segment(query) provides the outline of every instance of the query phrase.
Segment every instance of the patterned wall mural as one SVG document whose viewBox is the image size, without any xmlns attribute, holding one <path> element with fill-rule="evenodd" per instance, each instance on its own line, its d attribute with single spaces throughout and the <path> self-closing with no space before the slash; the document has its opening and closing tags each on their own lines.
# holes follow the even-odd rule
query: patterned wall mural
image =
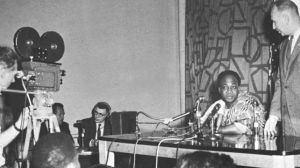
<svg viewBox="0 0 300 168">
<path fill-rule="evenodd" d="M 216 89 L 214 87 L 213 82 L 221 71 L 228 69 L 238 72 L 242 80 L 242 89 L 247 90 L 255 95 L 266 105 L 268 104 L 268 61 L 270 57 L 270 46 L 271 42 L 275 36 L 269 14 L 269 10 L 273 0 L 186 0 L 186 53 L 185 64 L 186 110 L 191 110 L 196 100 L 199 96 L 203 96 L 211 101 L 215 100 Z"/>
</svg>

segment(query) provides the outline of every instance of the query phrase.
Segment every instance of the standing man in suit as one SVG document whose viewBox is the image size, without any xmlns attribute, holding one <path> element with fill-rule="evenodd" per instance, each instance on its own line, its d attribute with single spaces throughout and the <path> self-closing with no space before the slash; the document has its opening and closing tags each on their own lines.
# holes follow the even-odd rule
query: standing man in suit
<svg viewBox="0 0 300 168">
<path fill-rule="evenodd" d="M 111 108 L 109 104 L 105 102 L 97 102 L 91 111 L 92 117 L 84 119 L 81 121 L 81 125 L 84 132 L 84 139 L 83 137 L 84 143 L 84 147 L 95 147 L 98 137 L 105 135 L 111 135 L 112 133 L 112 128 L 110 120 L 110 114 Z"/>
<path fill-rule="evenodd" d="M 273 22 L 273 29 L 277 30 L 282 36 L 288 36 L 288 38 L 283 41 L 280 47 L 280 61 L 278 73 L 277 78 L 275 84 L 275 90 L 270 109 L 270 115 L 265 125 L 264 132 L 266 136 L 273 136 L 277 134 L 276 125 L 278 121 L 282 121 L 282 134 L 285 135 L 300 136 L 300 77 L 299 78 L 300 70 L 300 42 L 299 38 L 300 32 L 300 19 L 297 6 L 293 1 L 289 0 L 278 0 L 273 3 L 271 14 L 271 18 Z"/>
</svg>

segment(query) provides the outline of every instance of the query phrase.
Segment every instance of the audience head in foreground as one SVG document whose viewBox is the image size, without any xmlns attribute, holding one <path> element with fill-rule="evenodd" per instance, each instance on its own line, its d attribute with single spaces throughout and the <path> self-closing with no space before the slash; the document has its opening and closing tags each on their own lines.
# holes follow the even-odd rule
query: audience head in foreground
<svg viewBox="0 0 300 168">
<path fill-rule="evenodd" d="M 175 168 L 234 168 L 236 167 L 234 163 L 232 158 L 230 156 L 223 154 L 211 153 L 207 152 L 197 151 L 198 152 L 189 153 L 182 156 L 178 159 L 177 163 Z"/>
<path fill-rule="evenodd" d="M 33 149 L 32 156 L 32 168 L 80 168 L 79 162 L 78 159 L 78 155 L 73 142 L 70 136 L 66 134 L 62 133 L 53 133 L 44 136 L 40 138 L 36 144 Z"/>
</svg>

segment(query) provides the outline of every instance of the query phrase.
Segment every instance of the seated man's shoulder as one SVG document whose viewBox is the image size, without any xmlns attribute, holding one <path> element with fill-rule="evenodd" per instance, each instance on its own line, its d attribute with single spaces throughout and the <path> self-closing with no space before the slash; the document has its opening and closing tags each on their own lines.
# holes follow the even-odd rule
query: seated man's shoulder
<svg viewBox="0 0 300 168">
<path fill-rule="evenodd" d="M 239 94 L 238 99 L 241 100 L 247 101 L 252 100 L 260 101 L 253 93 L 249 92 L 243 92 Z"/>
<path fill-rule="evenodd" d="M 65 126 L 69 127 L 69 123 L 68 123 L 64 121 L 63 121 L 62 125 Z"/>
<path fill-rule="evenodd" d="M 83 127 L 87 126 L 92 125 L 93 121 L 94 122 L 93 118 L 85 118 L 81 120 L 81 124 Z"/>
<path fill-rule="evenodd" d="M 91 122 L 93 120 L 90 116 L 89 118 L 85 118 L 80 121 L 82 122 Z"/>
<path fill-rule="evenodd" d="M 238 102 L 237 104 L 244 106 L 247 105 L 245 106 L 260 107 L 255 109 L 258 110 L 264 113 L 265 113 L 265 108 L 261 101 L 260 100 L 255 94 L 248 92 L 244 93 L 243 93 L 239 95 Z"/>
</svg>

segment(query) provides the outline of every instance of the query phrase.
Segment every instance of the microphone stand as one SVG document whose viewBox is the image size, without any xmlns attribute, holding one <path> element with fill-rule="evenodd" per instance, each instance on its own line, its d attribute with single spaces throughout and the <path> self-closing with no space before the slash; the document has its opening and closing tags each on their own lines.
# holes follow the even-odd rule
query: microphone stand
<svg viewBox="0 0 300 168">
<path fill-rule="evenodd" d="M 206 121 L 210 118 L 211 134 L 210 139 L 212 140 L 216 140 L 215 131 L 215 121 L 217 113 L 221 107 L 221 104 L 216 102 L 215 101 L 214 105 L 209 108 L 206 112 L 207 114 L 204 115 L 203 118 L 204 121 L 202 121 L 204 125 Z"/>
<path fill-rule="evenodd" d="M 215 119 L 216 119 L 214 115 L 211 119 L 210 126 L 211 124 L 211 135 L 210 139 L 212 140 L 216 140 L 215 129 L 216 131 L 215 124 Z"/>
<path fill-rule="evenodd" d="M 201 118 L 203 114 L 202 110 L 201 112 L 201 107 L 200 105 L 204 99 L 204 97 L 199 97 L 199 98 L 196 102 L 195 110 L 196 112 L 196 117 L 197 129 L 196 134 L 197 140 L 200 140 L 204 138 L 202 130 Z"/>
<path fill-rule="evenodd" d="M 196 114 L 197 120 L 196 121 L 197 125 L 196 134 L 197 139 L 199 140 L 204 138 L 202 129 L 201 118 L 201 112 L 198 112 L 197 110 Z"/>
</svg>

